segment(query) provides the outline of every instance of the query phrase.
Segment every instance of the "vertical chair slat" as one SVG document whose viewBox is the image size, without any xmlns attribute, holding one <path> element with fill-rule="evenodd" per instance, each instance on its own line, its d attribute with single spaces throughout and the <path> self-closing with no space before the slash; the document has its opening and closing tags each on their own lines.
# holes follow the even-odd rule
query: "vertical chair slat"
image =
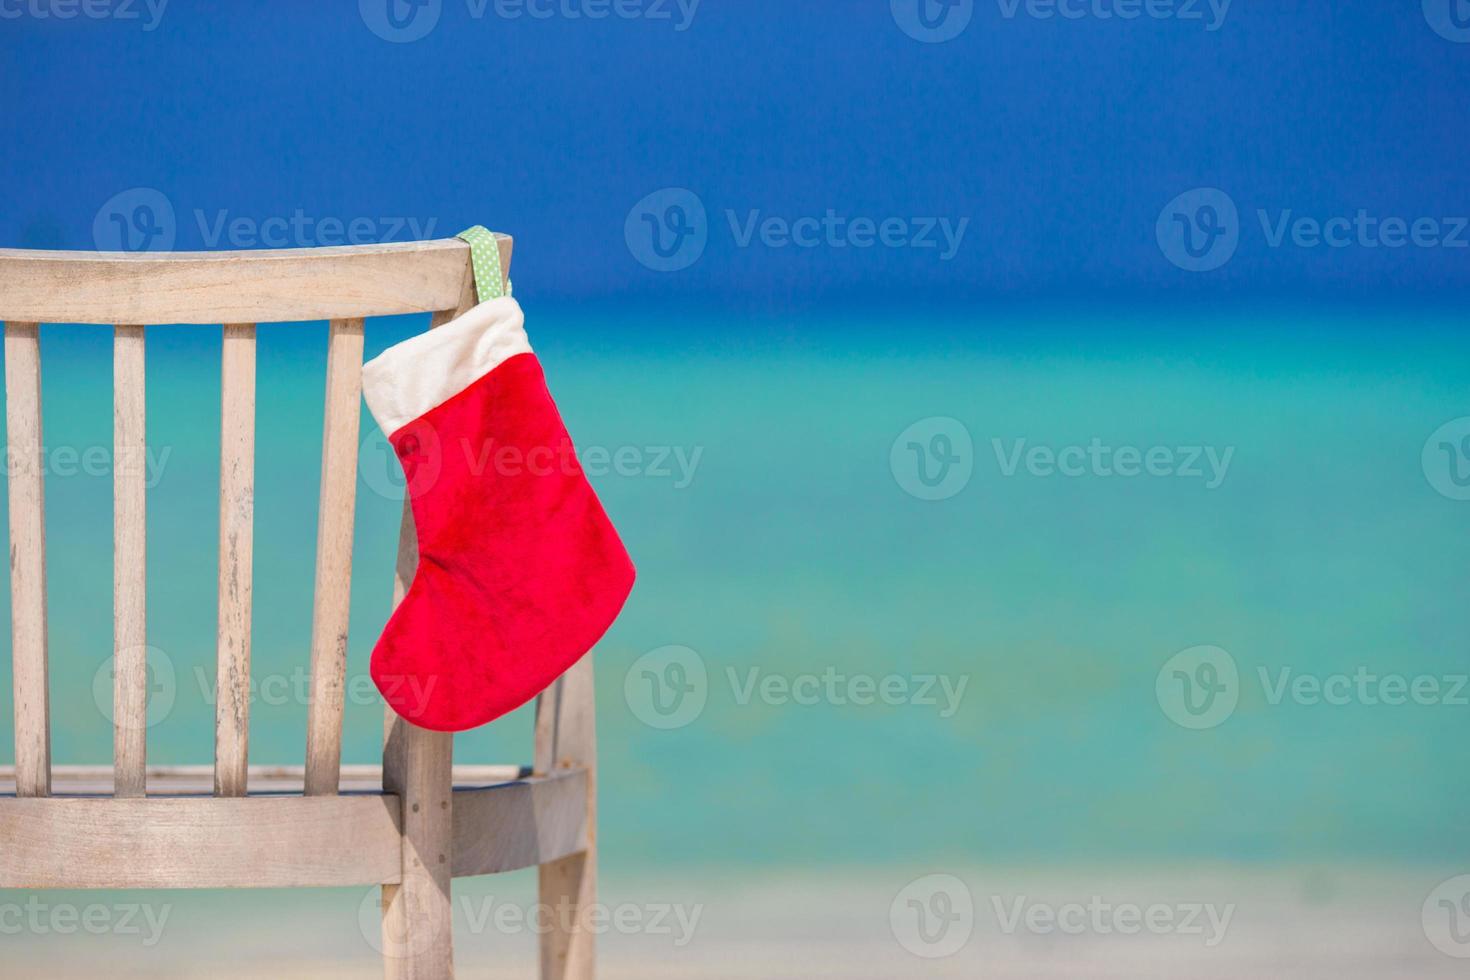
<svg viewBox="0 0 1470 980">
<path fill-rule="evenodd" d="M 453 975 L 452 878 L 452 845 L 453 735 L 415 727 L 386 706 L 383 769 L 384 791 L 399 795 L 403 802 L 403 867 L 401 884 L 385 885 L 382 890 L 382 932 L 387 980 L 425 980 Z M 416 571 L 419 553 L 410 500 L 404 499 L 392 603 L 395 610 L 405 596 Z M 458 309 L 433 313 L 429 327 L 436 328 L 471 308 L 476 300 L 472 272 L 467 262 Z"/>
<path fill-rule="evenodd" d="M 533 752 L 533 772 L 539 776 L 547 775 L 555 769 L 559 752 L 559 737 L 564 691 L 564 678 L 559 678 L 536 698 Z"/>
<path fill-rule="evenodd" d="M 220 525 L 215 772 L 216 796 L 241 797 L 248 792 L 248 760 L 253 553 L 256 333 L 254 324 L 227 324 L 223 326 L 221 402 Z"/>
<path fill-rule="evenodd" d="M 148 680 L 146 623 L 146 452 L 145 369 L 145 330 L 139 325 L 118 325 L 115 329 L 114 352 L 114 746 L 115 796 L 132 797 L 145 795 Z"/>
<path fill-rule="evenodd" d="M 385 792 L 402 795 L 406 769 L 408 728 L 412 727 L 400 717 L 391 706 L 385 705 L 383 775 Z M 402 601 L 415 573 L 418 557 L 416 533 L 410 501 L 405 498 L 401 518 L 398 550 L 396 559 L 393 594 L 390 610 L 395 610 Z"/>
<path fill-rule="evenodd" d="M 539 772 L 581 767 L 587 770 L 587 824 L 591 844 L 586 851 L 539 866 L 539 900 L 543 908 L 566 909 L 571 912 L 555 916 L 540 937 L 541 977 L 545 980 L 591 980 L 595 973 L 596 934 L 588 917 L 597 902 L 597 755 L 593 653 L 589 653 L 567 671 L 551 690 L 542 696 L 537 705 L 535 764 Z"/>
<path fill-rule="evenodd" d="M 452 873 L 453 812 L 452 733 L 430 731 L 402 721 L 402 771 L 391 776 L 385 771 L 385 781 L 398 781 L 395 789 L 402 801 L 402 882 L 382 887 L 382 932 L 387 980 L 434 980 L 453 976 Z"/>
<path fill-rule="evenodd" d="M 309 704 L 305 791 L 309 795 L 335 795 L 339 785 L 352 548 L 359 428 L 364 323 L 361 318 L 331 321 L 330 325 L 311 654 L 311 699 Z"/>
<path fill-rule="evenodd" d="M 49 796 L 51 777 L 49 692 L 46 605 L 44 494 L 40 389 L 39 328 L 35 323 L 6 322 L 4 336 L 8 461 L 15 753 L 17 796 L 26 797 Z"/>
</svg>

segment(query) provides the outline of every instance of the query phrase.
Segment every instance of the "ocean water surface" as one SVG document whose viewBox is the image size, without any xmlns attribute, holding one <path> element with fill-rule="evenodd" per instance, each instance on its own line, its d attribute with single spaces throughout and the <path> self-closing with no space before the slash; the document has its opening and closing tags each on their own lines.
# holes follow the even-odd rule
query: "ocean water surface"
<svg viewBox="0 0 1470 980">
<path fill-rule="evenodd" d="M 598 649 L 604 863 L 611 869 L 862 867 L 951 863 L 1377 862 L 1452 866 L 1470 858 L 1466 620 L 1470 504 L 1439 492 L 1424 446 L 1444 423 L 1470 414 L 1470 350 L 1449 315 L 1339 314 L 1021 314 L 732 324 L 715 317 L 608 317 L 531 308 L 528 326 L 593 481 L 640 568 L 628 609 Z M 218 477 L 218 330 L 178 326 L 149 331 L 149 638 L 166 665 L 155 678 L 151 762 L 211 761 Z M 53 726 L 57 762 L 110 762 L 111 469 L 96 460 L 110 448 L 110 331 L 59 325 L 43 332 Z M 260 329 L 252 761 L 300 764 L 303 754 L 326 325 L 269 325 Z M 367 655 L 387 613 L 401 490 L 365 411 L 355 553 L 345 760 L 375 762 L 382 714 L 367 678 Z M 1226 651 L 1238 672 L 1238 704 L 1213 727 L 1185 728 L 1160 687 L 1219 675 L 1164 670 L 1172 656 L 1204 645 Z M 704 670 L 702 711 L 676 728 L 647 724 L 642 657 L 673 645 Z M 458 761 L 526 761 L 531 753 L 527 710 L 458 740 Z M 938 431 L 954 436 L 926 465 L 968 467 L 969 481 L 946 499 L 929 500 L 898 438 L 918 422 L 920 454 Z M 368 356 L 424 325 L 422 317 L 370 322 Z M 9 658 L 0 659 L 0 716 L 10 718 Z M 1427 696 L 1391 704 L 1394 676 Z M 1130 449 L 1159 472 L 1127 475 Z M 12 731 L 0 725 L 0 758 L 12 758 Z"/>
</svg>

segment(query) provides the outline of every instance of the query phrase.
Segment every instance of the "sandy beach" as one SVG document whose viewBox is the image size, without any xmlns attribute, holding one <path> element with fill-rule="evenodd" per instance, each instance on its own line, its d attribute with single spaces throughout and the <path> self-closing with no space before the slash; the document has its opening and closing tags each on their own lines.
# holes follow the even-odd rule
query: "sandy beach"
<svg viewBox="0 0 1470 980">
<path fill-rule="evenodd" d="M 1463 976 L 1464 963 L 1434 947 L 1431 893 L 1452 874 L 1427 871 L 1244 870 L 1206 868 L 1177 872 L 973 870 L 946 876 L 969 892 L 970 911 L 951 905 L 952 934 L 929 946 L 903 925 L 904 909 L 926 880 L 899 873 L 635 881 L 609 875 L 600 975 L 608 980 L 793 980 L 820 977 L 872 980 L 903 978 L 1221 978 L 1446 978 Z M 72 979 L 83 977 L 273 977 L 325 980 L 380 976 L 369 894 L 327 890 L 309 894 L 147 893 L 4 893 L 5 977 Z M 465 883 L 456 889 L 456 941 L 460 977 L 493 980 L 536 976 L 536 943 L 530 878 L 518 876 Z M 8 927 L 23 913 L 43 926 L 17 935 Z M 109 913 L 113 929 L 94 936 L 77 922 L 102 922 Z M 129 902 L 147 906 L 124 921 Z"/>
</svg>

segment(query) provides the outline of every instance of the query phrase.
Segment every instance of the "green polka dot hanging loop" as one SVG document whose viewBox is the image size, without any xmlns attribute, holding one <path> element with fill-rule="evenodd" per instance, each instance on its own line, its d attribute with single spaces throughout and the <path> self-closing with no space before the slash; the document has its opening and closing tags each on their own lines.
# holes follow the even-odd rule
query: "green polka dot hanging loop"
<svg viewBox="0 0 1470 980">
<path fill-rule="evenodd" d="M 512 294 L 510 284 L 503 274 L 498 245 L 494 235 L 483 226 L 477 225 L 459 233 L 456 237 L 469 243 L 478 301 L 483 302 Z"/>
</svg>

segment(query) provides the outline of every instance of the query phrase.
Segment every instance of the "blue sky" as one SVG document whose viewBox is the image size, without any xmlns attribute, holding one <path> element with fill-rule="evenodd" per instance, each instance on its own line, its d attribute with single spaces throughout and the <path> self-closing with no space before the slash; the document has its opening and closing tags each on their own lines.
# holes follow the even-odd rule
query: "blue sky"
<svg viewBox="0 0 1470 980">
<path fill-rule="evenodd" d="M 547 301 L 636 300 L 767 312 L 870 300 L 958 304 L 1059 299 L 1188 302 L 1290 297 L 1452 305 L 1463 296 L 1470 259 L 1470 132 L 1463 103 L 1470 59 L 1470 5 L 1461 0 L 1342 5 L 1170 0 L 927 0 L 927 21 L 954 38 L 925 42 L 916 0 L 485 0 L 376 0 L 236 5 L 177 0 L 0 0 L 1 246 L 91 248 L 121 219 L 135 232 L 159 229 L 157 209 L 140 212 L 137 187 L 157 191 L 173 211 L 174 248 L 323 244 L 344 238 L 445 236 L 478 221 L 517 235 L 517 286 Z M 1175 218 L 1165 205 L 1196 188 L 1217 188 L 1236 209 L 1233 251 L 1217 267 L 1197 271 L 1170 261 L 1169 227 L 1211 247 L 1212 217 L 1191 197 Z M 636 237 L 661 227 L 667 247 L 703 248 L 678 271 L 660 271 Z M 691 196 L 658 199 L 641 215 L 634 205 L 672 187 Z"/>
</svg>

